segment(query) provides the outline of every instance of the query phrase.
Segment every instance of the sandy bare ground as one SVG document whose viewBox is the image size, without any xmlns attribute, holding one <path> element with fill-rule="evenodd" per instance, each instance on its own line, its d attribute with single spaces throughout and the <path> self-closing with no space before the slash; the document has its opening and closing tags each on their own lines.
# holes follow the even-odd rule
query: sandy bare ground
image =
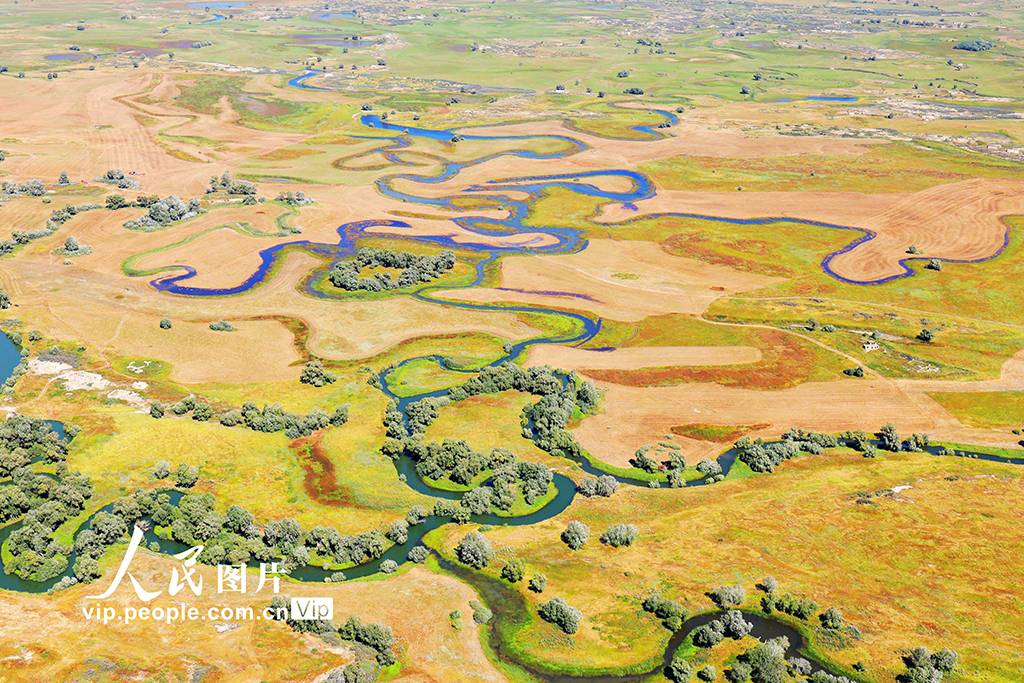
<svg viewBox="0 0 1024 683">
<path fill-rule="evenodd" d="M 883 210 L 897 203 L 908 195 L 898 194 L 868 194 L 853 192 L 780 192 L 663 190 L 659 188 L 655 197 L 637 202 L 638 212 L 628 209 L 619 204 L 607 204 L 597 219 L 605 223 L 615 223 L 654 213 L 684 213 L 742 219 L 766 217 L 787 217 L 819 220 L 848 225 L 861 225 Z M 851 241 L 855 237 L 851 232 Z"/>
<path fill-rule="evenodd" d="M 301 637 L 284 624 L 268 624 L 261 620 L 219 619 L 170 624 L 137 621 L 130 624 L 87 620 L 81 611 L 98 603 L 85 597 L 104 592 L 113 576 L 113 567 L 98 584 L 78 586 L 49 598 L 8 594 L 0 605 L 0 616 L 6 624 L 0 645 L 9 647 L 44 648 L 61 656 L 33 659 L 19 667 L 17 681 L 58 681 L 71 665 L 93 657 L 142 663 L 158 668 L 202 664 L 215 667 L 220 681 L 246 683 L 255 680 L 281 680 L 285 659 L 326 647 L 319 639 Z M 460 683 L 503 681 L 483 654 L 476 624 L 466 619 L 461 633 L 452 630 L 447 615 L 455 608 L 472 615 L 469 605 L 476 593 L 457 581 L 416 567 L 407 574 L 381 581 L 352 584 L 295 584 L 282 582 L 281 592 L 294 596 L 329 597 L 334 599 L 334 620 L 340 624 L 352 613 L 366 622 L 381 621 L 393 628 L 404 660 L 408 662 L 398 680 L 419 683 L 454 681 Z M 204 587 L 201 596 L 195 596 L 187 587 L 171 601 L 166 594 L 171 568 L 181 563 L 141 552 L 133 560 L 131 572 L 147 590 L 164 590 L 164 594 L 147 605 L 167 607 L 180 601 L 197 608 L 204 617 L 210 607 L 252 608 L 257 616 L 270 601 L 270 587 L 254 595 L 258 574 L 249 573 L 247 594 L 217 593 L 217 570 L 199 565 Z M 127 578 L 111 598 L 102 604 L 119 609 L 143 606 Z M 334 666 L 343 666 L 352 656 L 340 650 Z M 291 680 L 313 683 L 317 673 L 313 673 Z M 153 643 L 160 643 L 160 659 L 153 659 Z"/>
<path fill-rule="evenodd" d="M 754 136 L 731 130 L 713 130 L 709 124 L 684 119 L 669 130 L 671 137 L 638 144 L 602 138 L 577 131 L 567 131 L 560 121 L 533 122 L 504 126 L 473 128 L 471 134 L 524 135 L 546 134 L 568 136 L 582 140 L 593 148 L 587 155 L 607 160 L 616 159 L 632 166 L 650 160 L 688 154 L 709 156 L 755 158 L 801 154 L 842 155 L 858 156 L 868 152 L 878 142 L 838 138 L 780 136 Z M 608 163 L 604 168 L 615 168 L 615 163 Z"/>
<path fill-rule="evenodd" d="M 558 368 L 583 370 L 590 369 L 625 369 L 630 370 L 650 367 L 727 365 L 753 363 L 761 360 L 762 355 L 759 349 L 745 346 L 711 347 L 694 346 L 690 347 L 640 347 L 620 348 L 609 351 L 597 351 L 565 346 L 545 345 L 531 347 L 526 360 L 528 366 L 550 365 Z"/>
<path fill-rule="evenodd" d="M 438 297 L 478 302 L 513 301 L 561 306 L 590 311 L 602 316 L 624 321 L 638 321 L 648 316 L 674 312 L 700 315 L 717 297 L 758 289 L 783 280 L 668 254 L 655 243 L 650 242 L 595 239 L 582 251 L 576 254 L 511 257 L 502 261 L 502 289 L 489 288 L 441 291 Z"/>
<path fill-rule="evenodd" d="M 973 260 L 991 257 L 1003 246 L 1006 228 L 999 218 L 1024 213 L 1024 182 L 976 179 L 927 189 L 905 198 L 868 220 L 864 226 L 876 230 L 879 236 L 832 260 L 832 268 L 842 276 L 862 281 L 878 279 L 901 272 L 898 260 L 907 257 L 906 250 L 911 245 L 916 245 L 929 257 Z"/>
<path fill-rule="evenodd" d="M 923 392 L 941 382 L 897 382 L 871 379 L 806 384 L 780 391 L 761 391 L 724 387 L 716 384 L 692 383 L 671 387 L 637 388 L 599 382 L 606 391 L 599 415 L 587 418 L 575 432 L 581 443 L 600 460 L 625 467 L 638 447 L 665 438 L 672 426 L 699 423 L 729 425 L 765 423 L 771 426 L 751 435 L 777 439 L 788 427 L 795 426 L 832 433 L 849 429 L 875 430 L 886 422 L 895 422 L 902 433 L 925 432 L 935 439 L 1013 447 L 1017 441 L 1005 431 L 968 429 Z M 690 461 L 713 456 L 723 450 L 723 446 L 676 437 Z M 950 383 L 957 386 L 946 390 L 962 390 L 971 383 Z"/>
<path fill-rule="evenodd" d="M 17 284 L 22 295 L 19 302 L 23 309 L 43 314 L 39 329 L 52 337 L 79 339 L 106 353 L 160 358 L 173 364 L 172 378 L 185 382 L 225 381 L 236 382 L 296 379 L 300 368 L 288 367 L 299 359 L 291 333 L 278 322 L 250 318 L 272 315 L 300 318 L 312 329 L 307 345 L 315 354 L 328 359 L 352 359 L 372 356 L 406 339 L 429 335 L 484 331 L 510 340 L 529 337 L 539 333 L 509 314 L 444 309 L 434 305 L 403 298 L 372 302 L 341 302 L 312 299 L 297 292 L 296 285 L 318 261 L 304 254 L 288 255 L 277 276 L 266 285 L 242 296 L 214 299 L 175 297 L 157 293 L 142 279 L 83 271 L 74 266 L 62 267 L 60 281 L 54 281 L 51 267 L 19 262 Z M 210 331 L 208 322 L 221 319 L 232 321 L 236 332 Z M 0 275 L 8 288 L 15 281 L 7 263 L 0 265 Z M 158 324 L 165 315 L 175 321 L 171 330 L 160 330 Z"/>
</svg>

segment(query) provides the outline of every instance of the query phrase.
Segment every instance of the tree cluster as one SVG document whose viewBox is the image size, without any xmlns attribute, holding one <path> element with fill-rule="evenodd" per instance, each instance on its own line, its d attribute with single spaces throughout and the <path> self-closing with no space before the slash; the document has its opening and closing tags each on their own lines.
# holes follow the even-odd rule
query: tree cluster
<svg viewBox="0 0 1024 683">
<path fill-rule="evenodd" d="M 978 39 L 980 40 L 963 40 L 954 45 L 953 49 L 976 52 L 981 52 L 990 50 L 993 46 L 991 42 Z"/>
<path fill-rule="evenodd" d="M 305 415 L 288 413 L 278 404 L 267 404 L 261 411 L 255 402 L 247 401 L 238 409 L 229 410 L 220 414 L 217 418 L 222 426 L 232 427 L 240 424 L 255 431 L 270 433 L 284 431 L 287 437 L 293 439 L 304 437 L 328 426 L 342 426 L 348 421 L 348 405 L 339 405 L 331 415 L 319 408 L 315 408 Z M 190 396 L 170 406 L 167 410 L 178 416 L 183 416 L 191 412 L 192 418 L 198 421 L 206 421 L 214 417 L 213 409 L 209 404 L 199 401 Z M 154 402 L 149 409 L 153 418 L 161 418 L 165 413 L 164 405 Z"/>
<path fill-rule="evenodd" d="M 322 387 L 336 381 L 336 376 L 328 372 L 324 367 L 322 361 L 318 359 L 314 359 L 305 364 L 300 376 L 300 382 L 317 387 Z"/>
<path fill-rule="evenodd" d="M 902 683 L 941 683 L 945 675 L 956 669 L 959 661 L 959 655 L 953 650 L 946 648 L 934 653 L 922 646 L 915 649 L 903 658 L 907 670 L 897 678 Z"/>
<path fill-rule="evenodd" d="M 293 619 L 290 613 L 291 598 L 287 595 L 278 595 L 271 598 L 270 611 L 275 620 L 283 621 L 298 633 L 310 633 L 321 634 L 336 633 L 341 639 L 366 646 L 375 652 L 377 664 L 381 667 L 391 666 L 397 661 L 395 650 L 396 642 L 391 628 L 379 622 L 363 624 L 359 617 L 352 615 L 341 627 L 336 627 L 332 622 L 324 620 Z M 345 676 L 346 682 L 349 677 L 346 672 Z"/>
<path fill-rule="evenodd" d="M 98 204 L 83 204 L 81 205 L 69 205 L 53 211 L 47 220 L 44 228 L 28 232 L 17 230 L 12 231 L 11 239 L 0 242 L 0 256 L 12 253 L 16 247 L 26 244 L 34 240 L 49 236 L 56 232 L 62 224 L 78 213 L 101 208 Z M 4 182 L 5 190 L 11 184 Z"/>
<path fill-rule="evenodd" d="M 637 525 L 620 523 L 615 524 L 608 528 L 600 538 L 602 543 L 613 547 L 620 547 L 632 545 L 638 537 L 639 531 Z"/>
<path fill-rule="evenodd" d="M 724 609 L 740 605 L 745 601 L 746 597 L 745 589 L 741 585 L 737 584 L 732 586 L 720 586 L 708 592 L 707 595 L 719 608 Z"/>
<path fill-rule="evenodd" d="M 517 488 L 529 506 L 548 493 L 553 477 L 552 471 L 545 465 L 521 460 L 512 452 L 503 448 L 494 448 L 490 454 L 474 452 L 464 440 L 445 439 L 442 443 L 426 442 L 413 438 L 408 438 L 401 442 L 393 440 L 385 444 L 385 453 L 395 457 L 405 454 L 416 463 L 417 474 L 422 478 L 437 481 L 446 479 L 463 486 L 467 485 L 482 473 L 490 471 L 491 487 L 481 486 L 467 493 L 461 501 L 462 506 L 470 508 L 472 514 L 488 514 L 492 506 L 500 510 L 509 511 L 518 495 Z"/>
<path fill-rule="evenodd" d="M 583 523 L 577 520 L 571 520 L 568 524 L 566 529 L 562 532 L 561 537 L 562 541 L 572 550 L 578 550 L 584 546 L 589 538 L 590 534 L 590 529 Z"/>
<path fill-rule="evenodd" d="M 577 633 L 579 623 L 582 618 L 582 612 L 566 603 L 562 597 L 556 597 L 543 604 L 538 609 L 538 615 L 544 620 L 557 626 L 564 632 L 571 635 Z"/>
<path fill-rule="evenodd" d="M 746 621 L 739 610 L 732 610 L 727 612 L 720 618 L 694 629 L 691 636 L 694 644 L 699 647 L 706 648 L 712 648 L 727 637 L 737 640 L 740 640 L 749 634 L 753 627 L 751 623 Z"/>
<path fill-rule="evenodd" d="M 440 254 L 431 256 L 418 256 L 412 253 L 366 247 L 358 249 L 355 259 L 336 262 L 330 271 L 329 278 L 334 286 L 347 291 L 356 291 L 360 290 L 374 292 L 387 291 L 433 281 L 455 266 L 455 253 L 450 250 L 443 250 Z M 376 272 L 372 277 L 360 277 L 361 269 L 378 267 L 401 270 L 397 280 L 387 271 Z"/>
<path fill-rule="evenodd" d="M 477 530 L 465 536 L 456 547 L 456 553 L 460 562 L 476 569 L 481 569 L 494 559 L 495 551 L 487 538 Z"/>
<path fill-rule="evenodd" d="M 754 441 L 747 437 L 742 437 L 735 445 L 738 459 L 745 463 L 755 472 L 774 472 L 775 468 L 786 460 L 796 457 L 800 449 L 797 444 L 791 441 L 765 444 L 761 438 Z"/>
<path fill-rule="evenodd" d="M 139 189 L 140 186 L 137 180 L 126 176 L 122 169 L 110 169 L 102 176 L 95 179 L 98 182 L 114 185 L 121 189 Z"/>
<path fill-rule="evenodd" d="M 282 202 L 291 206 L 299 206 L 314 203 L 315 201 L 313 197 L 302 191 L 298 191 L 294 192 L 290 191 L 287 192 L 281 191 L 276 199 L 276 201 Z"/>
<path fill-rule="evenodd" d="M 24 514 L 23 524 L 11 533 L 6 546 L 12 557 L 5 565 L 5 571 L 26 580 L 44 581 L 63 574 L 68 569 L 68 556 L 72 553 L 72 548 L 53 539 L 52 535 L 63 523 L 79 514 L 94 491 L 88 477 L 79 473 L 68 471 L 61 461 L 56 478 L 36 473 L 28 466 L 19 467 L 11 473 L 11 482 L 0 487 L 0 519 L 6 521 Z"/>
<path fill-rule="evenodd" d="M 779 611 L 806 621 L 810 619 L 818 610 L 818 605 L 806 597 L 799 597 L 788 594 L 779 595 L 773 592 L 762 597 L 761 605 L 763 610 L 767 613 L 774 611 Z"/>
<path fill-rule="evenodd" d="M 582 495 L 589 498 L 596 497 L 610 497 L 618 490 L 620 485 L 618 481 L 610 475 L 604 475 L 600 477 L 587 476 L 580 480 L 577 485 L 577 491 Z"/>
<path fill-rule="evenodd" d="M 671 631 L 677 631 L 681 629 L 683 623 L 689 616 L 689 612 L 679 603 L 675 601 L 666 599 L 658 595 L 651 595 L 642 602 L 642 608 L 647 612 L 653 614 L 662 620 L 663 625 Z"/>
<path fill-rule="evenodd" d="M 146 205 L 147 212 L 137 219 L 128 221 L 124 225 L 125 229 L 150 232 L 177 222 L 188 220 L 197 216 L 204 212 L 198 199 L 193 198 L 187 203 L 176 195 L 171 195 L 164 199 L 158 199 Z"/>
</svg>

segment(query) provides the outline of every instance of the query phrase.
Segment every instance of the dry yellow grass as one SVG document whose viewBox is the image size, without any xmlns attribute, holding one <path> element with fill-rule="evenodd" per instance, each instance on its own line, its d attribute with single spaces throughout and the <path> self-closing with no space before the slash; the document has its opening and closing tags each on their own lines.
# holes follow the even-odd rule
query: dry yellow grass
<svg viewBox="0 0 1024 683">
<path fill-rule="evenodd" d="M 925 386 L 873 378 L 832 382 L 814 382 L 779 391 L 748 390 L 711 384 L 693 383 L 670 387 L 639 388 L 597 383 L 607 389 L 600 414 L 586 419 L 575 431 L 580 442 L 600 460 L 625 467 L 638 447 L 664 437 L 672 426 L 694 422 L 728 425 L 764 423 L 770 425 L 750 436 L 776 439 L 791 426 L 829 432 L 856 429 L 874 430 L 888 422 L 896 422 L 902 432 L 925 432 L 933 438 L 954 442 L 1012 446 L 1015 442 L 1012 435 L 999 431 L 970 429 L 924 393 Z M 716 455 L 723 446 L 679 438 L 689 462 Z"/>
<path fill-rule="evenodd" d="M 619 348 L 609 351 L 598 351 L 566 346 L 545 345 L 531 347 L 526 360 L 526 365 L 547 365 L 567 369 L 623 369 L 627 370 L 656 367 L 698 365 L 702 366 L 742 364 L 757 362 L 762 358 L 761 351 L 755 347 L 735 346 L 711 347 L 694 346 L 690 347 L 651 347 Z"/>
<path fill-rule="evenodd" d="M 258 680 L 314 680 L 317 675 L 349 663 L 353 655 L 345 649 L 325 653 L 325 644 L 312 636 L 301 637 L 284 624 L 232 619 L 167 624 L 138 621 L 128 624 L 115 621 L 105 624 L 85 619 L 81 611 L 98 603 L 85 597 L 102 592 L 108 586 L 121 553 L 116 554 L 105 578 L 95 585 L 76 586 L 56 597 L 9 595 L 0 603 L 0 616 L 6 625 L 0 645 L 14 651 L 50 652 L 50 656 L 6 663 L 0 679 L 36 683 L 63 680 L 73 667 L 92 657 L 123 662 L 130 675 L 151 675 L 163 669 L 203 665 L 213 667 L 220 681 L 246 683 Z M 393 628 L 399 642 L 404 669 L 395 681 L 426 683 L 441 680 L 463 683 L 479 683 L 503 680 L 483 654 L 468 602 L 476 597 L 472 590 L 455 580 L 415 568 L 403 575 L 379 581 L 338 584 L 301 584 L 282 582 L 281 592 L 289 595 L 334 598 L 335 621 L 341 622 L 352 613 L 367 621 L 382 621 Z M 181 602 L 197 608 L 204 617 L 210 607 L 252 608 L 257 615 L 272 595 L 269 588 L 253 596 L 259 574 L 249 573 L 249 595 L 218 594 L 216 569 L 198 566 L 203 582 L 202 596 L 194 596 L 187 587 L 171 601 L 166 592 L 171 570 L 181 562 L 140 552 L 132 564 L 132 573 L 148 590 L 165 590 L 164 594 L 148 605 L 165 607 Z M 142 606 L 127 579 L 104 605 L 119 609 Z M 461 633 L 451 629 L 447 614 L 458 608 L 466 615 Z M 216 624 L 235 624 L 236 628 L 218 633 Z M 315 663 L 306 669 L 292 669 L 302 662 Z"/>
<path fill-rule="evenodd" d="M 601 316 L 623 321 L 637 321 L 649 316 L 667 313 L 700 314 L 717 297 L 760 288 L 783 280 L 667 254 L 659 245 L 649 242 L 594 239 L 580 253 L 561 255 L 538 255 L 507 258 L 501 262 L 502 289 L 475 288 L 471 290 L 443 291 L 436 294 L 440 298 L 484 302 L 513 301 L 560 306 L 589 311 Z"/>
</svg>

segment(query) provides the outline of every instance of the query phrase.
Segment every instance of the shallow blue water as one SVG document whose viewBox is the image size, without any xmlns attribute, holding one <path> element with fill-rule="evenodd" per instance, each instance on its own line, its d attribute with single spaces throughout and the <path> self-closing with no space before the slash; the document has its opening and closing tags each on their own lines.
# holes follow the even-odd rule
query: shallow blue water
<svg viewBox="0 0 1024 683">
<path fill-rule="evenodd" d="M 859 97 L 829 96 L 805 96 L 807 97 L 787 98 L 783 98 L 771 100 L 768 102 L 775 103 L 781 103 L 797 101 L 814 101 L 837 102 L 844 102 L 849 103 L 858 101 Z"/>
<path fill-rule="evenodd" d="M 337 18 L 353 18 L 356 16 L 352 13 L 344 12 L 334 12 L 332 13 L 324 13 L 311 15 L 311 18 L 317 20 L 329 20 Z"/>
</svg>

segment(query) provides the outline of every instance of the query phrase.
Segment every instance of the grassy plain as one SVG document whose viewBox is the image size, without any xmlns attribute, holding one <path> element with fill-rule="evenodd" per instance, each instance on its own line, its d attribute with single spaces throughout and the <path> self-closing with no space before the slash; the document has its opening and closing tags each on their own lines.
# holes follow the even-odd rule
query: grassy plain
<svg viewBox="0 0 1024 683">
<path fill-rule="evenodd" d="M 782 591 L 810 597 L 823 609 L 833 605 L 864 632 L 864 638 L 836 651 L 823 645 L 826 656 L 848 668 L 858 661 L 867 662 L 870 680 L 889 680 L 900 670 L 898 652 L 926 642 L 935 650 L 951 639 L 961 643 L 965 680 L 1012 681 L 1022 663 L 992 652 L 1015 631 L 1017 616 L 999 606 L 1005 598 L 999 586 L 1016 581 L 1017 567 L 1000 560 L 1004 544 L 1020 544 L 1007 525 L 1014 506 L 1006 502 L 1021 497 L 1020 476 L 1013 466 L 912 454 L 884 455 L 872 462 L 848 451 L 790 461 L 776 472 L 697 489 L 624 490 L 611 499 L 582 500 L 561 516 L 536 527 L 495 529 L 486 533 L 501 551 L 492 573 L 513 556 L 526 560 L 528 577 L 536 570 L 548 575 L 548 587 L 541 596 L 519 588 L 531 609 L 556 595 L 584 612 L 579 634 L 569 637 L 531 615 L 516 632 L 503 634 L 503 646 L 544 667 L 571 660 L 578 672 L 643 666 L 657 659 L 670 633 L 638 606 L 642 599 L 655 591 L 682 603 L 693 613 L 713 607 L 703 592 L 722 584 L 744 584 L 751 608 L 758 606 L 754 584 L 767 574 L 780 577 Z M 638 524 L 641 538 L 631 547 L 615 549 L 601 545 L 595 537 L 616 521 Z M 591 527 L 591 539 L 581 551 L 571 552 L 557 537 L 570 519 L 579 519 Z M 449 550 L 466 530 L 450 529 L 441 545 Z M 909 483 L 913 487 L 894 495 L 891 488 Z"/>
<path fill-rule="evenodd" d="M 366 382 L 372 371 L 417 356 L 438 355 L 463 368 L 492 362 L 508 342 L 581 334 L 577 313 L 600 321 L 600 332 L 578 348 L 524 353 L 595 379 L 604 396 L 598 413 L 568 425 L 605 469 L 636 476 L 627 461 L 640 445 L 677 444 L 689 460 L 715 456 L 741 434 L 774 438 L 787 427 L 873 429 L 884 423 L 1013 456 L 1021 419 L 1022 185 L 1019 13 L 1001 3 L 879 6 L 879 19 L 857 4 L 667 3 L 603 7 L 560 2 L 376 5 L 331 18 L 320 7 L 289 1 L 206 12 L 202 6 L 60 2 L 4 6 L 0 180 L 43 179 L 47 195 L 4 200 L 0 214 L 10 231 L 39 231 L 55 208 L 146 194 L 202 199 L 207 214 L 151 233 L 124 230 L 144 209 L 88 211 L 0 259 L 0 280 L 13 302 L 2 323 L 43 337 L 25 344 L 33 358 L 52 346 L 113 384 L 101 389 L 70 389 L 62 376 L 26 374 L 1 407 L 81 425 L 68 464 L 92 477 L 96 491 L 84 513 L 55 532 L 66 543 L 86 516 L 132 489 L 157 486 L 149 472 L 158 459 L 201 466 L 199 489 L 254 511 L 259 522 L 287 517 L 353 534 L 384 526 L 431 499 L 402 484 L 381 449 L 386 398 Z M 669 633 L 638 607 L 655 590 L 697 611 L 711 606 L 701 593 L 721 583 L 743 582 L 754 608 L 753 582 L 770 573 L 788 590 L 836 607 L 865 633 L 862 640 L 823 653 L 845 667 L 863 659 L 869 681 L 892 681 L 901 652 L 921 644 L 960 650 L 963 666 L 951 680 L 1016 681 L 1024 667 L 1019 584 L 1021 478 L 1012 465 L 904 454 L 869 459 L 841 451 L 788 462 L 768 477 L 738 465 L 725 482 L 695 490 L 624 488 L 610 499 L 577 499 L 563 514 L 539 524 L 486 530 L 499 551 L 491 576 L 513 555 L 550 580 L 543 596 L 515 588 L 526 611 L 498 612 L 496 628 L 507 651 L 545 669 L 580 672 L 640 669 L 658 659 Z M 225 632 L 87 623 L 76 616 L 91 588 L 76 587 L 52 597 L 3 594 L 0 679 L 14 681 L 166 679 L 313 681 L 350 657 L 272 624 L 247 623 Z M 486 658 L 470 618 L 473 580 L 453 581 L 435 564 L 356 585 L 287 586 L 292 593 L 332 595 L 339 613 L 386 619 L 400 638 L 400 664 L 385 680 L 500 681 L 519 677 L 513 666 Z M 182 297 L 159 292 L 148 281 L 193 266 L 195 287 L 237 286 L 257 268 L 261 249 L 293 240 L 336 245 L 342 223 L 386 218 L 408 222 L 360 234 L 358 243 L 435 254 L 439 238 L 456 244 L 458 267 L 419 292 L 341 294 L 322 279 L 332 258 L 291 249 L 255 291 L 231 297 Z M 540 450 L 521 436 L 520 409 L 534 397 L 510 392 L 445 406 L 427 438 L 465 438 L 476 451 L 501 446 L 576 477 L 579 469 Z M 145 412 L 149 400 L 172 402 L 191 393 L 223 411 L 250 400 L 299 413 L 349 404 L 350 422 L 300 440 Z M 521 228 L 508 230 L 508 177 L 632 170 L 651 179 L 656 195 L 627 204 L 552 186 L 525 207 Z M 797 222 L 797 217 L 874 230 L 878 237 L 833 260 L 836 273 L 862 279 L 894 273 L 913 244 L 928 258 L 983 260 L 929 270 L 912 260 L 912 276 L 876 286 L 845 283 L 822 271 L 821 262 L 860 233 Z M 391 373 L 392 388 L 403 396 L 460 384 L 466 377 L 422 359 Z M 582 631 L 570 638 L 535 617 L 536 604 L 557 594 L 584 611 Z M 255 183 L 268 202 L 246 207 L 204 190 L 224 170 Z M 641 539 L 630 548 L 603 548 L 596 537 L 620 520 L 640 525 Z M 319 390 L 297 382 L 301 363 L 319 357 L 338 380 Z M 591 542 L 575 554 L 557 539 L 570 518 L 590 524 Z M 124 191 L 93 180 L 112 167 L 132 173 L 142 187 Z M 555 253 L 552 226 L 579 231 L 576 253 Z M 430 536 L 445 555 L 471 526 L 449 526 Z M 462 141 L 406 136 L 406 126 L 458 131 Z M 299 208 L 273 204 L 276 194 L 301 189 L 316 200 Z M 66 260 L 55 252 L 72 235 L 92 251 Z M 501 251 L 472 291 L 475 265 L 487 249 Z M 386 115 L 399 131 L 362 126 L 360 113 Z M 953 50 L 957 40 L 991 38 L 989 52 Z M 170 565 L 146 554 L 140 576 L 150 580 Z M 319 71 L 305 90 L 287 84 L 309 66 Z M 720 670 L 748 641 L 712 653 Z M 865 352 L 862 330 L 880 332 L 880 351 Z M 591 177 L 595 186 L 623 191 L 622 177 Z M 664 121 L 651 107 L 679 116 L 670 128 L 635 129 Z M 455 297 L 494 306 L 473 310 L 442 305 Z M 856 364 L 869 368 L 863 381 L 841 374 Z M 139 395 L 135 405 L 108 395 L 115 389 Z M 452 631 L 447 614 L 463 612 L 463 631 Z M 937 332 L 931 344 L 914 339 L 924 326 Z M 484 219 L 481 233 L 452 218 Z M 108 577 L 121 546 L 102 560 Z M 224 318 L 237 332 L 208 329 Z M 807 329 L 810 317 L 837 330 Z M 781 217 L 770 225 L 736 220 Z M 71 187 L 53 184 L 66 170 Z"/>
</svg>

